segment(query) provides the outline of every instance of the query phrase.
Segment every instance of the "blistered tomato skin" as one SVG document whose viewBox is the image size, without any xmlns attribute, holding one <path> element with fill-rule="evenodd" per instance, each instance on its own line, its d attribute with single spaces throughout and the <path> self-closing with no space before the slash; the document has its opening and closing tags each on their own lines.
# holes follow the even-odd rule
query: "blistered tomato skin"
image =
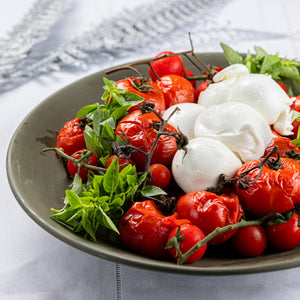
<svg viewBox="0 0 300 300">
<path fill-rule="evenodd" d="M 80 122 L 81 118 L 78 118 L 71 120 L 66 123 L 59 133 L 57 137 L 57 148 L 62 148 L 67 155 L 72 155 L 73 153 L 86 147 L 86 145 L 84 137 L 84 127 Z"/>
<path fill-rule="evenodd" d="M 180 251 L 184 254 L 188 251 L 194 246 L 205 238 L 205 236 L 202 230 L 196 226 L 191 224 L 184 224 L 180 226 L 180 235 L 184 234 L 183 240 L 180 243 Z M 184 262 L 185 264 L 189 264 L 199 260 L 205 253 L 207 248 L 207 244 L 205 243 L 202 247 L 198 249 L 189 256 Z M 177 251 L 175 247 L 168 249 L 170 253 L 175 260 L 178 260 L 178 256 Z M 176 234 L 179 227 L 178 227 L 176 228 L 175 228 L 170 232 L 168 240 L 172 239 Z"/>
<path fill-rule="evenodd" d="M 192 192 L 180 197 L 177 203 L 177 212 L 181 218 L 189 219 L 192 223 L 197 226 L 207 235 L 213 231 L 218 227 L 223 227 L 228 225 L 237 223 L 243 214 L 243 210 L 239 202 L 237 195 L 233 193 L 227 195 L 225 194 L 219 196 L 213 193 L 205 191 L 195 191 L 197 192 Z M 232 230 L 218 235 L 208 242 L 210 244 L 219 244 L 230 238 L 237 230 Z"/>
<path fill-rule="evenodd" d="M 271 225 L 267 224 L 266 229 L 267 236 L 270 243 L 276 248 L 282 250 L 288 250 L 297 247 L 300 243 L 300 228 L 298 225 L 298 221 L 299 217 L 295 212 L 290 219 L 286 223 L 278 225 Z"/>
<path fill-rule="evenodd" d="M 123 244 L 126 248 L 131 250 L 136 253 L 152 257 L 161 258 L 165 258 L 171 256 L 165 247 L 171 230 L 183 224 L 189 223 L 191 221 L 180 219 L 176 212 L 168 216 L 163 216 L 156 206 L 153 201 L 148 200 L 141 202 L 135 202 L 125 215 L 120 219 L 119 226 L 120 237 Z"/>
<path fill-rule="evenodd" d="M 262 172 L 256 181 L 250 184 L 247 190 L 239 189 L 236 184 L 236 191 L 243 207 L 248 212 L 258 216 L 263 216 L 268 214 L 277 212 L 280 213 L 284 213 L 294 207 L 294 203 L 300 203 L 300 164 L 293 159 L 285 158 L 281 158 L 280 160 L 283 164 L 279 170 L 273 170 L 264 165 Z M 235 177 L 239 176 L 242 172 L 246 171 L 257 165 L 260 161 L 253 160 L 255 161 L 248 161 L 240 168 Z M 259 169 L 255 169 L 248 174 L 251 181 L 258 176 Z"/>
<path fill-rule="evenodd" d="M 131 92 L 136 94 L 144 98 L 145 100 L 141 103 L 137 105 L 133 106 L 129 109 L 129 113 L 137 109 L 140 109 L 141 105 L 146 101 L 149 103 L 153 103 L 155 104 L 155 108 L 154 108 L 159 114 L 163 112 L 165 109 L 165 103 L 163 93 L 161 89 L 155 82 L 150 82 L 149 80 L 148 84 L 151 85 L 152 89 L 146 92 L 145 91 L 141 91 L 137 89 L 133 86 L 132 82 L 135 78 L 134 77 L 130 77 L 116 82 L 118 88 L 121 89 L 126 89 L 127 92 Z"/>
<path fill-rule="evenodd" d="M 195 94 L 195 90 L 190 82 L 186 79 L 181 76 L 175 75 L 166 75 L 162 77 L 160 81 L 156 81 L 157 85 L 162 89 L 164 96 L 165 101 L 166 109 L 173 105 L 181 103 L 196 103 Z"/>
<path fill-rule="evenodd" d="M 117 135 L 118 133 L 125 141 L 124 133 L 131 145 L 138 148 L 145 152 L 149 152 L 154 142 L 158 132 L 154 129 L 153 124 L 154 121 L 160 121 L 158 117 L 153 113 L 142 114 L 140 110 L 135 110 L 123 118 L 119 123 L 115 131 Z M 151 164 L 158 163 L 165 165 L 170 165 L 175 154 L 177 150 L 176 141 L 174 137 L 163 135 L 159 139 L 155 149 L 152 157 Z M 138 169 L 143 169 L 145 165 L 145 158 L 143 154 L 137 151 L 132 153 L 131 158 L 135 163 Z M 167 123 L 165 131 L 179 132 L 172 126 Z"/>
<path fill-rule="evenodd" d="M 291 142 L 291 139 L 281 136 L 275 136 L 267 147 L 265 151 L 264 156 L 267 156 L 273 149 L 275 145 L 278 146 L 278 149 L 280 157 L 286 157 L 288 151 L 293 151 L 300 152 L 300 150 L 299 148 L 295 146 L 295 144 Z M 273 154 L 272 156 L 277 156 L 277 154 Z"/>
<path fill-rule="evenodd" d="M 234 246 L 238 252 L 245 256 L 250 257 L 254 257 L 259 256 L 263 254 L 267 246 L 267 237 L 263 227 L 260 225 L 254 225 L 252 226 L 242 227 L 238 229 L 238 231 L 233 235 L 232 240 Z"/>
</svg>

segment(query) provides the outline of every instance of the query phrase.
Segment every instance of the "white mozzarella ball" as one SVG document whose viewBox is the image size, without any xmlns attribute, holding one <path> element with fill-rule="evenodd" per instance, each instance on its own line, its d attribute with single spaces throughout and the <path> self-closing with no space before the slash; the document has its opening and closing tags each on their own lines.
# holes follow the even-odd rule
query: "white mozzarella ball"
<svg viewBox="0 0 300 300">
<path fill-rule="evenodd" d="M 210 137 L 221 141 L 225 144 L 244 162 L 250 160 L 255 160 L 260 158 L 264 153 L 265 149 L 273 137 L 273 134 L 268 124 L 258 112 L 249 106 L 245 104 L 237 102 L 228 102 L 207 107 L 199 114 L 195 123 L 194 132 L 195 137 Z"/>
<path fill-rule="evenodd" d="M 220 175 L 224 174 L 230 178 L 232 178 L 239 168 L 241 167 L 242 163 L 238 157 L 223 143 L 214 139 L 203 137 L 198 137 L 190 140 L 187 146 L 187 151 L 182 150 L 178 150 L 173 158 L 172 167 L 172 173 L 176 182 L 182 190 L 186 193 L 197 191 L 205 190 L 210 187 L 216 187 Z"/>
<path fill-rule="evenodd" d="M 204 107 L 198 104 L 194 103 L 180 103 L 182 104 L 177 104 L 170 107 L 166 110 L 163 112 L 162 117 L 166 120 L 172 125 L 176 128 L 180 130 L 184 135 L 188 137 L 188 139 L 192 139 L 194 136 L 194 124 L 196 119 L 199 114 L 204 108 Z"/>
</svg>

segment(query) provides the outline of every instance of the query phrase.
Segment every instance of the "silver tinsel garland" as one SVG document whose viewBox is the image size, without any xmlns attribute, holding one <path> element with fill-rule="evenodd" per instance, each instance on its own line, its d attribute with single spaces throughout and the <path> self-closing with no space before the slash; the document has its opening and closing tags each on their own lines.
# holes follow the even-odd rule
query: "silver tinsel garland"
<svg viewBox="0 0 300 300">
<path fill-rule="evenodd" d="M 114 58 L 126 54 L 130 59 L 130 54 L 141 51 L 145 54 L 154 49 L 158 51 L 182 48 L 183 44 L 186 51 L 189 46 L 187 33 L 191 32 L 196 45 L 215 43 L 237 40 L 252 40 L 285 38 L 285 34 L 224 28 L 217 23 L 217 14 L 232 0 L 193 0 L 185 1 L 179 0 L 157 1 L 137 7 L 131 11 L 123 11 L 116 17 L 104 21 L 95 28 L 64 45 L 60 45 L 57 49 L 51 51 L 36 59 L 29 57 L 35 45 L 47 39 L 51 27 L 68 8 L 72 1 L 48 0 L 41 0 L 36 2 L 32 10 L 27 14 L 22 22 L 11 32 L 9 41 L 0 41 L 0 89 L 4 90 L 11 88 L 24 81 L 42 74 L 68 66 L 83 67 L 91 62 L 97 62 L 101 68 L 101 62 L 106 61 L 108 57 Z M 28 20 L 35 20 L 29 23 Z"/>
</svg>

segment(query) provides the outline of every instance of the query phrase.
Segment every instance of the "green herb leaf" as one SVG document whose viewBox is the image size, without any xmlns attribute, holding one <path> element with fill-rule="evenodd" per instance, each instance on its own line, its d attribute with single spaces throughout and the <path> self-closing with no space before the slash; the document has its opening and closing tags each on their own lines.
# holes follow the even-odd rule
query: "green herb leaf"
<svg viewBox="0 0 300 300">
<path fill-rule="evenodd" d="M 243 59 L 241 55 L 236 51 L 232 49 L 232 48 L 227 45 L 223 43 L 221 43 L 221 47 L 223 48 L 224 54 L 225 57 L 229 64 L 239 64 L 243 63 Z"/>
<path fill-rule="evenodd" d="M 151 197 L 161 195 L 166 195 L 166 192 L 164 191 L 160 188 L 156 186 L 147 185 L 141 190 L 141 194 L 146 197 Z"/>
</svg>

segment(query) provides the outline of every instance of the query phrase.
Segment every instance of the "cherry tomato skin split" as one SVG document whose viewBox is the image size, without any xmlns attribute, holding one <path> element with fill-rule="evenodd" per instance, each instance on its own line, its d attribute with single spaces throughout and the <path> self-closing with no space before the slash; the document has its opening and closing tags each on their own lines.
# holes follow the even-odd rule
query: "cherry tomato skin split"
<svg viewBox="0 0 300 300">
<path fill-rule="evenodd" d="M 106 170 L 108 168 L 113 161 L 115 157 L 118 157 L 118 161 L 120 168 L 119 166 L 119 171 L 120 171 L 125 168 L 125 166 L 121 167 L 121 165 L 127 164 L 129 163 L 133 164 L 133 161 L 131 159 L 121 158 L 123 157 L 119 157 L 115 154 L 111 156 L 108 160 L 105 166 Z"/>
<path fill-rule="evenodd" d="M 155 111 L 156 111 L 160 114 L 161 112 L 165 110 L 165 103 L 163 93 L 160 87 L 154 82 L 148 82 L 148 85 L 151 85 L 152 89 L 146 92 L 147 91 L 141 91 L 135 88 L 132 83 L 135 79 L 134 77 L 130 77 L 116 82 L 118 88 L 120 89 L 124 89 L 128 92 L 134 93 L 144 98 L 146 100 L 141 103 L 137 105 L 131 107 L 128 111 L 131 112 L 134 110 L 139 109 L 142 103 L 146 101 L 150 103 L 154 103 L 155 105 Z"/>
<path fill-rule="evenodd" d="M 170 183 L 171 177 L 171 173 L 168 168 L 164 165 L 160 164 L 151 164 L 149 168 L 152 177 L 150 181 L 147 182 L 147 184 L 156 186 L 162 188 L 160 189 L 164 189 Z"/>
<path fill-rule="evenodd" d="M 74 163 L 70 161 L 69 160 L 67 165 L 68 171 L 73 178 L 75 177 L 75 175 L 78 171 L 78 166 Z M 86 182 L 88 178 L 88 172 L 90 169 L 82 167 L 81 167 L 78 175 L 79 175 L 83 182 Z M 88 151 L 86 150 L 79 150 L 72 154 L 72 157 L 75 158 L 79 159 Z M 92 155 L 89 159 L 88 164 L 93 166 L 97 166 L 98 161 L 96 156 L 93 153 Z"/>
<path fill-rule="evenodd" d="M 170 255 L 167 249 L 165 249 L 169 234 L 173 228 L 175 228 L 183 224 L 189 223 L 191 221 L 180 219 L 176 212 L 171 215 L 167 216 L 162 215 L 152 200 L 148 200 L 141 202 L 135 202 L 132 206 L 120 219 L 119 226 L 120 237 L 123 244 L 126 248 L 140 254 L 152 257 L 163 258 L 169 257 Z"/>
<path fill-rule="evenodd" d="M 188 193 L 180 197 L 177 203 L 177 212 L 181 218 L 189 219 L 192 223 L 197 226 L 207 235 L 213 231 L 218 227 L 223 227 L 228 225 L 237 223 L 243 214 L 243 211 L 236 194 L 232 193 L 227 195 L 223 194 L 219 196 L 213 193 L 205 191 L 197 191 Z M 237 230 L 232 230 L 218 235 L 208 242 L 208 244 L 219 244 L 230 238 Z"/>
<path fill-rule="evenodd" d="M 155 71 L 159 77 L 161 77 L 165 75 L 176 74 L 174 75 L 184 76 L 184 65 L 182 60 L 180 56 L 175 55 L 173 56 L 168 56 L 164 58 L 159 59 L 152 62 L 152 66 Z M 159 58 L 165 55 L 175 54 L 173 52 L 169 51 L 164 51 L 155 56 L 155 58 Z M 158 79 L 150 67 L 149 68 L 149 74 L 153 81 L 155 81 Z"/>
<path fill-rule="evenodd" d="M 119 122 L 115 132 L 121 136 L 125 140 L 126 135 L 131 145 L 140 148 L 145 152 L 149 152 L 152 146 L 157 135 L 157 131 L 153 127 L 153 121 L 160 121 L 158 117 L 153 113 L 142 114 L 140 110 L 135 110 L 126 116 Z M 177 150 L 176 141 L 174 137 L 163 135 L 159 139 L 155 149 L 152 157 L 151 164 L 155 163 L 159 163 L 165 165 L 170 165 L 175 154 Z M 145 158 L 143 154 L 137 151 L 136 151 L 131 154 L 131 157 L 138 169 L 143 169 L 145 165 Z M 178 132 L 174 127 L 167 123 L 165 130 L 166 131 Z M 124 137 L 121 133 L 125 134 Z"/>
<path fill-rule="evenodd" d="M 79 150 L 84 149 L 86 146 L 84 136 L 84 127 L 80 122 L 81 118 L 77 118 L 72 120 L 71 120 L 66 123 L 59 133 L 57 137 L 57 148 L 62 148 L 66 154 L 71 155 L 75 152 Z"/>
<path fill-rule="evenodd" d="M 297 247 L 300 243 L 300 229 L 298 226 L 298 221 L 299 217 L 295 212 L 290 219 L 286 223 L 278 225 L 271 225 L 267 224 L 266 227 L 267 238 L 272 245 L 278 249 L 283 250 L 288 250 Z"/>
<path fill-rule="evenodd" d="M 195 103 L 196 101 L 195 94 L 195 90 L 192 85 L 188 80 L 181 76 L 175 75 L 166 75 L 161 77 L 161 81 L 156 81 L 157 85 L 160 86 L 163 92 L 165 101 L 166 109 L 173 105 L 181 103 Z"/>
<path fill-rule="evenodd" d="M 245 256 L 250 257 L 254 257 L 259 256 L 264 253 L 267 246 L 267 237 L 263 227 L 259 225 L 252 226 L 242 227 L 238 229 L 238 231 L 233 235 L 232 239 L 233 245 L 237 251 Z"/>
<path fill-rule="evenodd" d="M 191 224 L 184 224 L 180 226 L 180 235 L 184 234 L 184 238 L 183 239 L 180 243 L 180 249 L 182 253 L 183 254 L 184 254 L 199 242 L 205 238 L 205 236 L 202 230 L 196 226 Z M 199 260 L 201 258 L 202 258 L 205 253 L 207 248 L 207 244 L 205 243 L 202 247 L 198 249 L 189 256 L 184 262 L 184 263 L 189 264 Z M 168 249 L 172 257 L 176 260 L 178 260 L 178 255 L 175 247 Z M 172 230 L 169 235 L 168 240 L 169 240 L 175 236 L 179 227 L 177 227 Z"/>
<path fill-rule="evenodd" d="M 279 170 L 273 170 L 264 164 L 262 172 L 256 181 L 250 184 L 248 189 L 245 190 L 239 189 L 236 184 L 236 191 L 243 207 L 248 212 L 258 216 L 263 216 L 274 212 L 283 213 L 294 208 L 294 203 L 300 203 L 300 164 L 294 160 L 289 158 L 280 158 L 280 160 L 283 164 Z M 255 160 L 244 163 L 235 176 L 236 177 L 240 175 L 240 173 L 244 172 L 257 165 L 260 161 Z M 257 177 L 259 169 L 255 169 L 248 174 L 250 181 Z"/>
</svg>

